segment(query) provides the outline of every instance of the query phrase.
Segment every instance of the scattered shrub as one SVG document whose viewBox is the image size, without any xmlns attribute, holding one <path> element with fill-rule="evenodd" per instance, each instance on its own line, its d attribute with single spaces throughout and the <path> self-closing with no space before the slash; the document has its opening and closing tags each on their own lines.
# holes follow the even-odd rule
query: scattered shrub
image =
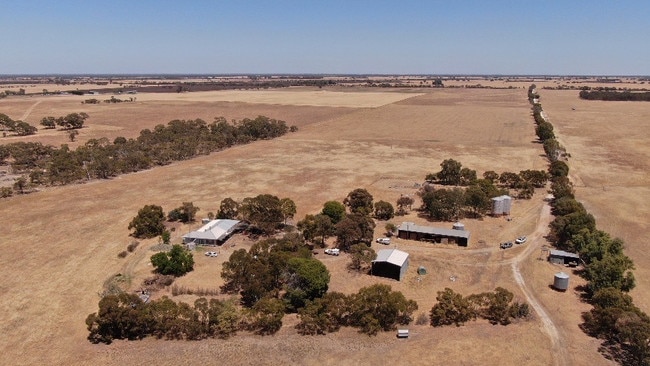
<svg viewBox="0 0 650 366">
<path fill-rule="evenodd" d="M 128 252 L 134 252 L 137 247 L 138 247 L 139 243 L 138 241 L 132 241 L 127 247 Z"/>
</svg>

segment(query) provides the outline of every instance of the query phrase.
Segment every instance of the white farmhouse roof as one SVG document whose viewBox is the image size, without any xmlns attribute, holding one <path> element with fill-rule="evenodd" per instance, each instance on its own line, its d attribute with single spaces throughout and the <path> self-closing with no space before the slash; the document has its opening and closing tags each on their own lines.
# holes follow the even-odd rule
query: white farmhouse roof
<svg viewBox="0 0 650 366">
<path fill-rule="evenodd" d="M 406 261 L 410 255 L 408 253 L 401 251 L 397 249 L 383 249 L 378 252 L 377 257 L 373 262 L 387 262 L 398 266 L 402 266 Z"/>
<path fill-rule="evenodd" d="M 183 236 L 184 239 L 188 238 L 193 240 L 197 239 L 218 240 L 222 240 L 226 238 L 234 229 L 240 222 L 239 220 L 219 219 L 221 220 L 212 220 L 202 227 Z"/>
</svg>

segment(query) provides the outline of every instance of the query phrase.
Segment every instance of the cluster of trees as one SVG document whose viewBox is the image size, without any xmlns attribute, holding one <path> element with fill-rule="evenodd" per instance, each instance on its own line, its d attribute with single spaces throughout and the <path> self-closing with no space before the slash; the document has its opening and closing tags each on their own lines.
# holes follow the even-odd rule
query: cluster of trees
<svg viewBox="0 0 650 366">
<path fill-rule="evenodd" d="M 93 343 L 104 343 L 109 344 L 116 339 L 139 340 L 151 335 L 157 338 L 197 340 L 208 338 L 228 338 L 241 329 L 252 330 L 259 330 L 263 325 L 259 319 L 270 316 L 266 310 L 249 309 L 245 313 L 237 306 L 235 301 L 199 298 L 195 301 L 193 306 L 183 302 L 178 303 L 165 296 L 160 299 L 145 303 L 135 294 L 122 293 L 115 295 L 108 295 L 102 298 L 99 303 L 99 312 L 90 314 L 86 319 L 86 324 L 89 332 L 88 339 Z"/>
<path fill-rule="evenodd" d="M 440 164 L 441 168 L 440 172 L 428 174 L 425 178 L 426 181 L 444 185 L 465 186 L 469 185 L 477 179 L 476 171 L 462 166 L 461 163 L 453 159 L 446 159 Z"/>
<path fill-rule="evenodd" d="M 182 205 L 177 208 L 171 210 L 167 215 L 167 219 L 172 222 L 175 221 L 179 221 L 183 223 L 194 222 L 196 217 L 196 213 L 201 209 L 193 204 L 193 202 L 182 202 Z"/>
<path fill-rule="evenodd" d="M 0 113 L 0 127 L 3 132 L 3 136 L 7 136 L 7 132 L 12 133 L 19 136 L 24 136 L 36 134 L 37 128 L 32 126 L 26 122 L 18 120 L 17 121 L 12 119 L 5 114 Z"/>
<path fill-rule="evenodd" d="M 375 335 L 379 332 L 395 330 L 397 325 L 406 325 L 411 322 L 413 313 L 419 308 L 415 301 L 406 299 L 400 291 L 393 291 L 389 285 L 377 284 L 371 286 L 362 288 L 355 294 L 347 295 L 336 292 L 330 292 L 321 297 L 309 302 L 297 312 L 300 321 L 296 326 L 299 333 L 305 335 L 311 335 L 332 333 L 337 331 L 343 326 L 359 328 L 359 332 L 370 335 Z"/>
<path fill-rule="evenodd" d="M 365 189 L 359 188 L 350 192 L 342 203 L 337 201 L 329 201 L 324 204 L 321 212 L 315 215 L 307 214 L 304 219 L 298 222 L 297 226 L 306 240 L 323 246 L 328 237 L 337 236 L 337 247 L 344 251 L 350 251 L 351 247 L 357 244 L 362 244 L 369 248 L 372 241 L 376 225 L 371 215 L 380 220 L 388 220 L 394 216 L 394 208 L 389 202 L 383 201 L 373 202 L 373 196 Z"/>
<path fill-rule="evenodd" d="M 273 234 L 290 218 L 294 216 L 297 208 L 293 200 L 286 198 L 280 199 L 276 196 L 268 194 L 262 194 L 255 197 L 247 197 L 240 203 L 231 198 L 227 198 L 221 201 L 220 208 L 216 217 L 220 219 L 238 219 L 248 222 L 251 231 L 267 235 Z M 128 229 L 133 230 L 132 235 L 137 238 L 150 238 L 162 235 L 166 232 L 164 223 L 166 217 L 169 222 L 179 221 L 184 223 L 195 222 L 196 214 L 200 209 L 191 202 L 184 202 L 178 207 L 173 209 L 166 215 L 161 206 L 155 205 L 145 205 L 132 220 L 129 224 Z M 209 213 L 208 218 L 214 218 L 214 213 Z"/>
<path fill-rule="evenodd" d="M 524 170 L 519 173 L 505 172 L 499 174 L 493 171 L 484 172 L 482 179 L 477 179 L 475 171 L 467 169 L 466 171 L 471 171 L 472 180 L 467 180 L 465 188 L 436 189 L 430 184 L 423 186 L 419 193 L 423 203 L 421 210 L 429 215 L 433 220 L 450 221 L 465 217 L 479 217 L 491 211 L 491 198 L 510 193 L 509 188 L 517 191 L 516 198 L 528 199 L 532 197 L 535 189 L 544 187 L 551 175 L 547 172 L 542 170 Z M 461 164 L 449 158 L 441 164 L 444 172 L 446 167 L 453 166 L 456 177 L 460 178 L 463 169 Z M 436 173 L 436 177 L 447 174 Z M 428 175 L 427 180 L 433 175 Z M 459 180 L 464 183 L 463 179 Z"/>
<path fill-rule="evenodd" d="M 591 100 L 616 101 L 650 101 L 650 92 L 636 92 L 626 91 L 604 90 L 591 90 L 593 91 L 582 90 L 579 94 L 580 99 Z"/>
<path fill-rule="evenodd" d="M 0 92 L 0 99 L 12 95 L 25 95 L 26 91 L 25 89 L 21 88 L 20 87 L 18 91 L 12 90 L 7 90 Z"/>
<path fill-rule="evenodd" d="M 14 179 L 14 184 L 10 187 L 0 187 L 0 198 L 5 198 L 13 196 L 14 193 L 23 194 L 28 193 L 32 191 L 32 185 L 30 184 L 25 176 L 21 176 Z M 0 151 L 1 154 L 1 148 Z"/>
<path fill-rule="evenodd" d="M 192 253 L 180 245 L 173 245 L 171 250 L 168 252 L 160 252 L 151 256 L 151 262 L 154 267 L 156 272 L 165 275 L 171 275 L 177 277 L 181 276 L 193 270 L 194 262 Z"/>
<path fill-rule="evenodd" d="M 282 198 L 269 194 L 261 194 L 254 197 L 246 197 L 240 202 L 230 198 L 226 198 L 221 201 L 219 209 L 216 215 L 216 219 L 238 219 L 246 221 L 251 225 L 250 229 L 265 235 L 270 235 L 287 223 L 287 220 L 293 218 L 296 212 L 297 208 L 294 201 L 289 198 Z"/>
<path fill-rule="evenodd" d="M 155 205 L 146 205 L 139 210 L 137 215 L 132 220 L 129 224 L 128 229 L 133 230 L 132 235 L 137 238 L 152 238 L 161 235 L 165 230 L 164 219 L 165 221 L 165 214 L 161 206 Z"/>
<path fill-rule="evenodd" d="M 327 291 L 330 277 L 328 270 L 321 262 L 312 257 L 312 252 L 298 235 L 288 235 L 281 239 L 271 238 L 256 243 L 247 251 L 243 249 L 236 250 L 224 264 L 221 275 L 224 280 L 224 284 L 221 288 L 222 292 L 230 294 L 240 294 L 242 304 L 246 307 L 253 307 L 258 302 L 265 298 L 281 299 L 287 311 L 295 312 L 299 308 L 303 307 L 306 302 L 322 296 Z"/>
<path fill-rule="evenodd" d="M 196 156 L 206 154 L 239 144 L 243 144 L 262 139 L 271 139 L 282 135 L 290 131 L 285 122 L 261 116 L 254 119 L 246 119 L 229 123 L 223 118 L 217 118 L 212 124 L 201 120 L 174 120 L 165 125 L 158 125 L 152 130 L 144 129 L 136 139 L 127 139 L 119 136 L 112 142 L 105 138 L 87 140 L 85 144 L 72 151 L 66 144 L 58 148 L 35 142 L 19 142 L 0 146 L 0 161 L 10 161 L 14 173 L 22 173 L 28 175 L 32 184 L 39 185 L 63 185 L 86 179 L 106 179 L 122 174 L 139 171 L 159 165 L 165 165 L 175 161 L 186 160 Z M 63 117 L 64 128 L 75 128 L 75 124 L 84 119 L 81 113 L 76 118 Z"/>
<path fill-rule="evenodd" d="M 173 340 L 179 339 L 196 340 L 211 338 L 227 339 L 241 330 L 252 331 L 261 335 L 273 334 L 281 328 L 285 309 L 285 303 L 277 298 L 267 297 L 257 302 L 254 306 L 246 308 L 239 307 L 234 299 L 223 300 L 200 298 L 195 301 L 193 306 L 183 302 L 176 302 L 165 296 L 160 299 L 145 303 L 135 294 L 120 293 L 103 297 L 99 303 L 99 311 L 88 315 L 86 323 L 89 332 L 88 340 L 94 343 L 104 343 L 108 344 L 117 339 L 138 340 L 149 336 Z M 305 335 L 324 334 L 338 331 L 343 326 L 357 327 L 360 332 L 370 335 L 375 335 L 380 331 L 394 330 L 397 324 L 407 324 L 411 322 L 413 312 L 417 310 L 417 304 L 412 300 L 407 300 L 401 292 L 393 291 L 390 286 L 378 284 L 360 289 L 358 293 L 349 295 L 333 292 L 307 302 L 306 306 L 300 309 L 298 314 L 300 321 L 296 326 L 299 333 Z"/>
<path fill-rule="evenodd" d="M 621 239 L 613 238 L 607 233 L 598 229 L 594 218 L 575 197 L 572 184 L 568 178 L 569 166 L 565 162 L 557 160 L 557 155 L 552 155 L 546 152 L 550 162 L 549 169 L 551 176 L 551 192 L 554 196 L 552 203 L 552 213 L 556 216 L 550 225 L 550 238 L 556 248 L 578 253 L 585 268 L 578 273 L 587 280 L 584 293 L 585 299 L 594 306 L 589 312 L 583 313 L 583 322 L 582 327 L 587 334 L 605 340 L 601 350 L 608 352 L 610 357 L 623 364 L 650 365 L 650 317 L 633 304 L 633 300 L 627 293 L 635 287 L 635 279 L 632 271 L 634 267 L 633 261 L 623 253 L 624 243 Z"/>
<path fill-rule="evenodd" d="M 67 130 L 76 129 L 82 128 L 85 122 L 89 117 L 89 115 L 83 112 L 79 113 L 71 113 L 65 116 L 57 117 L 49 116 L 42 118 L 40 123 L 44 128 L 49 129 L 54 129 L 57 125 Z"/>
<path fill-rule="evenodd" d="M 439 291 L 436 298 L 437 302 L 430 311 L 430 324 L 435 327 L 454 324 L 460 326 L 469 321 L 481 318 L 488 320 L 492 324 L 508 325 L 514 319 L 527 317 L 530 313 L 528 304 L 515 301 L 513 293 L 501 287 L 497 287 L 494 292 L 488 292 L 477 294 L 473 294 L 465 297 L 449 288 Z"/>
</svg>

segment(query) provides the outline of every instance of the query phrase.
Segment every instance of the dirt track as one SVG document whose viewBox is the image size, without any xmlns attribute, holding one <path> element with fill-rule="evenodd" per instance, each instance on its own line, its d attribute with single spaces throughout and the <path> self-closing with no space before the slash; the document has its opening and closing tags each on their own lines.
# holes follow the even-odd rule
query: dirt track
<svg viewBox="0 0 650 366">
<path fill-rule="evenodd" d="M 560 366 L 567 365 L 568 355 L 558 329 L 546 310 L 534 295 L 534 292 L 527 286 L 519 268 L 521 262 L 542 246 L 546 241 L 543 237 L 548 230 L 548 226 L 552 219 L 550 205 L 546 204 L 542 208 L 536 229 L 528 238 L 528 247 L 513 260 L 511 264 L 514 278 L 527 300 L 539 317 L 545 331 L 551 339 L 552 353 L 555 365 Z"/>
</svg>

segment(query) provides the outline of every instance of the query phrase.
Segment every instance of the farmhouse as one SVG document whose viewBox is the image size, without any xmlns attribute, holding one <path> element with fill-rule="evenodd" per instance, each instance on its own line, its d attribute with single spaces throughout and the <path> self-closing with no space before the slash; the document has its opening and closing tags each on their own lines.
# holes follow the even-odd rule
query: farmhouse
<svg viewBox="0 0 650 366">
<path fill-rule="evenodd" d="M 221 219 L 219 220 L 214 220 L 210 221 L 200 228 L 187 234 L 183 235 L 183 241 L 185 244 L 192 243 L 196 245 L 219 245 L 226 241 L 232 233 L 236 231 L 240 226 L 240 220 L 235 220 Z"/>
<path fill-rule="evenodd" d="M 395 279 L 399 281 L 404 277 L 409 264 L 409 254 L 405 252 L 395 249 L 385 249 L 378 251 L 376 259 L 372 261 L 372 267 L 371 271 L 372 275 Z"/>
<path fill-rule="evenodd" d="M 470 232 L 465 230 L 460 230 L 448 229 L 424 226 L 417 225 L 411 222 L 403 222 L 398 229 L 398 237 L 404 239 L 426 241 L 437 243 L 455 243 L 461 246 L 467 246 L 470 238 Z"/>
<path fill-rule="evenodd" d="M 580 259 L 578 254 L 568 252 L 560 250 L 551 250 L 548 259 L 551 263 L 558 264 L 562 264 L 577 265 Z"/>
</svg>

